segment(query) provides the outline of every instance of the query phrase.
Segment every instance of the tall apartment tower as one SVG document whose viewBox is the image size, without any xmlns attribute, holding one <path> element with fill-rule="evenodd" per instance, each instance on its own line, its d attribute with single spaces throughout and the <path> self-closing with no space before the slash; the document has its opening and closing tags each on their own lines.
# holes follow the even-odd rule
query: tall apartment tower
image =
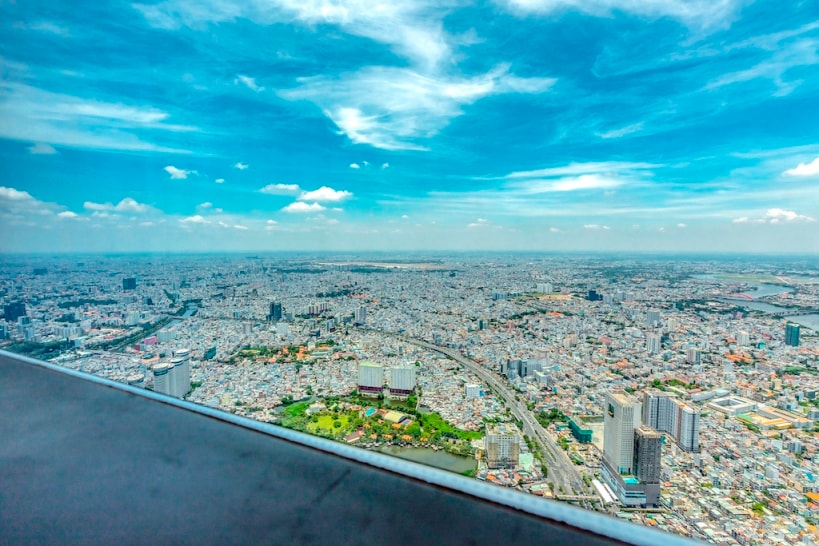
<svg viewBox="0 0 819 546">
<path fill-rule="evenodd" d="M 795 323 L 787 323 L 785 330 L 785 341 L 786 345 L 795 347 L 799 345 L 800 325 Z"/>
<path fill-rule="evenodd" d="M 275 302 L 270 302 L 270 308 L 268 318 L 270 321 L 277 322 L 282 319 L 282 304 Z"/>
<path fill-rule="evenodd" d="M 136 278 L 124 278 L 122 281 L 123 291 L 134 290 L 136 289 Z"/>
<path fill-rule="evenodd" d="M 170 378 L 170 371 L 172 367 L 170 364 L 164 363 L 154 365 L 151 369 L 154 377 L 154 391 L 158 393 L 174 396 L 172 389 Z"/>
<path fill-rule="evenodd" d="M 384 379 L 383 366 L 372 362 L 360 362 L 358 367 L 359 375 L 358 389 L 362 395 L 375 396 L 382 394 L 383 390 Z"/>
<path fill-rule="evenodd" d="M 487 458 L 487 466 L 490 468 L 513 468 L 519 463 L 520 438 L 521 439 L 519 430 L 514 426 L 510 424 L 487 425 L 487 431 L 485 439 Z"/>
<path fill-rule="evenodd" d="M 651 310 L 647 312 L 646 319 L 646 326 L 656 327 L 660 325 L 661 321 L 661 314 L 659 310 Z"/>
<path fill-rule="evenodd" d="M 646 342 L 647 346 L 647 350 L 649 354 L 658 354 L 661 350 L 661 338 L 660 334 L 655 333 L 647 334 Z"/>
<path fill-rule="evenodd" d="M 634 449 L 634 431 L 640 424 L 642 404 L 634 397 L 624 392 L 609 392 L 605 396 L 606 410 L 604 414 L 604 460 L 609 463 L 612 469 L 620 473 L 633 474 Z"/>
<path fill-rule="evenodd" d="M 394 367 L 390 369 L 389 391 L 390 397 L 406 397 L 414 391 L 416 384 L 416 368 L 413 364 L 408 366 Z"/>
<path fill-rule="evenodd" d="M 172 371 L 172 376 L 174 392 L 174 396 L 181 398 L 190 391 L 191 378 L 190 369 L 190 349 L 177 349 L 174 353 L 174 357 L 170 360 L 174 367 Z"/>
<path fill-rule="evenodd" d="M 661 460 L 661 439 L 662 435 L 657 431 L 645 425 L 641 425 L 634 432 L 634 460 L 633 464 L 635 477 L 642 483 L 647 484 L 659 484 L 660 480 Z"/>
<path fill-rule="evenodd" d="M 673 435 L 680 448 L 689 452 L 699 452 L 700 417 L 700 412 L 684 403 L 679 403 L 675 427 Z"/>
<path fill-rule="evenodd" d="M 674 396 L 666 392 L 658 390 L 651 390 L 644 393 L 642 409 L 642 423 L 658 431 L 673 434 L 677 416 L 677 407 L 676 400 Z"/>
<path fill-rule="evenodd" d="M 356 309 L 355 314 L 354 322 L 358 325 L 362 325 L 366 323 L 367 313 L 366 307 L 361 306 Z"/>
</svg>

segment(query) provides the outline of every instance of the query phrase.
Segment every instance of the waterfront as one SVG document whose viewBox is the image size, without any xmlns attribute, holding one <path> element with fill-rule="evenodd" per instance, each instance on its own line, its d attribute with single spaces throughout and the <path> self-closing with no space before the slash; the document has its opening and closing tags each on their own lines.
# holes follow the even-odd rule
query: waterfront
<svg viewBox="0 0 819 546">
<path fill-rule="evenodd" d="M 450 454 L 442 450 L 438 451 L 428 448 L 423 448 L 392 446 L 385 446 L 377 450 L 379 452 L 426 465 L 457 473 L 462 473 L 476 469 L 476 462 L 474 458 Z"/>
</svg>

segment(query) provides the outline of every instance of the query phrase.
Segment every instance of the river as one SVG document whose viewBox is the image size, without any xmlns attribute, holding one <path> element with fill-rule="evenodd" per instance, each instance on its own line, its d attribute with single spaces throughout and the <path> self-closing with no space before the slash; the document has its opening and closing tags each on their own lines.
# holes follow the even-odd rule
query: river
<svg viewBox="0 0 819 546">
<path fill-rule="evenodd" d="M 399 446 L 385 446 L 377 450 L 379 452 L 415 462 L 457 473 L 462 473 L 476 468 L 476 463 L 475 459 L 469 457 L 454 455 L 446 452 L 442 450 L 438 451 L 428 448 L 401 447 Z"/>
<path fill-rule="evenodd" d="M 795 292 L 793 288 L 788 286 L 760 283 L 743 283 L 752 288 L 743 293 L 753 298 L 753 301 L 749 301 L 742 298 L 717 298 L 721 301 L 728 303 L 736 304 L 737 306 L 772 314 L 787 311 L 787 308 L 770 304 L 756 300 L 770 295 Z M 816 331 L 819 331 L 819 314 L 811 314 L 813 315 L 793 316 L 785 316 L 784 318 Z M 706 280 L 719 280 L 719 276 L 713 275 L 694 275 L 691 277 Z"/>
</svg>

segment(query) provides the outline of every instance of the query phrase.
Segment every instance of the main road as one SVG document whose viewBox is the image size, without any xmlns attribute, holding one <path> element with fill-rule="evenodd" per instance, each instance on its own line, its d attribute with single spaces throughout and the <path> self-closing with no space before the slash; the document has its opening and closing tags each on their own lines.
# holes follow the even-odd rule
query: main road
<svg viewBox="0 0 819 546">
<path fill-rule="evenodd" d="M 560 448 L 552 435 L 545 430 L 525 404 L 520 401 L 509 387 L 490 371 L 456 350 L 432 344 L 422 340 L 381 331 L 380 333 L 396 337 L 406 342 L 451 358 L 482 379 L 495 393 L 503 399 L 514 416 L 522 423 L 523 433 L 530 437 L 542 450 L 548 470 L 548 479 L 555 484 L 557 499 L 562 492 L 565 496 L 596 498 L 588 489 L 580 474 L 566 453 Z M 585 499 L 580 502 L 587 508 L 593 508 Z"/>
</svg>

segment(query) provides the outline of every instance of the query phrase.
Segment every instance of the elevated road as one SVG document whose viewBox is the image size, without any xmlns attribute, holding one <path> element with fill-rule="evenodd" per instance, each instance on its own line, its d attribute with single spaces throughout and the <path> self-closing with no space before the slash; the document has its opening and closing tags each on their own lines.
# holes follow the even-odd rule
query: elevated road
<svg viewBox="0 0 819 546">
<path fill-rule="evenodd" d="M 548 481 L 555 483 L 555 497 L 560 499 L 580 501 L 585 508 L 593 509 L 587 499 L 596 498 L 594 491 L 586 487 L 579 472 L 566 453 L 560 448 L 552 435 L 546 431 L 523 402 L 519 401 L 513 391 L 500 379 L 490 371 L 456 350 L 432 344 L 425 341 L 401 335 L 381 332 L 400 339 L 405 342 L 446 356 L 454 360 L 479 377 L 499 396 L 503 399 L 516 419 L 522 422 L 523 433 L 531 438 L 540 448 L 544 456 L 548 472 Z"/>
</svg>

